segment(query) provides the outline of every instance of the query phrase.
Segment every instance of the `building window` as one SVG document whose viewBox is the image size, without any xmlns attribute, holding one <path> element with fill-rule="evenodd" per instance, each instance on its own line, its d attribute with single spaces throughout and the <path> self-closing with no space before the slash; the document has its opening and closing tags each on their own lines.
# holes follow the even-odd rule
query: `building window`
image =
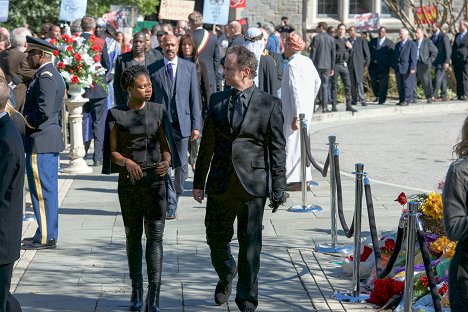
<svg viewBox="0 0 468 312">
<path fill-rule="evenodd" d="M 382 0 L 381 5 L 381 15 L 384 16 L 389 17 L 389 16 L 393 17 L 397 17 L 395 13 L 391 12 L 384 0 Z M 400 7 L 403 9 L 404 5 L 404 0 L 399 0 Z"/>
<path fill-rule="evenodd" d="M 338 16 L 339 12 L 339 9 L 338 0 L 318 0 L 317 3 L 318 6 L 317 10 L 317 14 L 323 16 Z"/>
<path fill-rule="evenodd" d="M 372 1 L 370 0 L 350 0 L 350 4 L 349 13 L 352 14 L 358 14 L 371 13 L 372 11 Z"/>
</svg>

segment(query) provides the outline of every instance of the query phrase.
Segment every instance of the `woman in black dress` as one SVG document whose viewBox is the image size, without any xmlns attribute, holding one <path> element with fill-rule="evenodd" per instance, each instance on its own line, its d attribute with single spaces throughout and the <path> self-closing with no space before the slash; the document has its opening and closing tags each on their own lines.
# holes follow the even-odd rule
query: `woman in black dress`
<svg viewBox="0 0 468 312">
<path fill-rule="evenodd" d="M 143 304 L 142 243 L 143 225 L 146 235 L 146 260 L 148 276 L 148 291 L 145 311 L 155 312 L 159 311 L 159 299 L 163 254 L 163 236 L 166 212 L 166 189 L 164 180 L 171 163 L 170 141 L 172 135 L 165 124 L 167 117 L 163 105 L 148 102 L 152 94 L 152 88 L 149 75 L 145 67 L 141 65 L 135 65 L 127 69 L 122 73 L 121 80 L 122 89 L 127 90 L 129 97 L 128 102 L 111 109 L 108 114 L 103 173 L 119 173 L 118 186 L 118 193 L 126 236 L 126 246 L 130 278 L 132 283 L 132 291 L 129 307 L 129 311 L 140 311 Z"/>
</svg>

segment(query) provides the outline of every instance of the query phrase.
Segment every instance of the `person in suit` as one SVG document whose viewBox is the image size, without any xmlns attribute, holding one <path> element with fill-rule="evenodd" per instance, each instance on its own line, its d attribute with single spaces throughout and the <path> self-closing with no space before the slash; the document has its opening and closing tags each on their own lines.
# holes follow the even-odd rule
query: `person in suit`
<svg viewBox="0 0 468 312">
<path fill-rule="evenodd" d="M 220 64 L 220 52 L 218 46 L 218 40 L 216 36 L 203 28 L 203 17 L 201 13 L 197 11 L 195 11 L 188 16 L 188 24 L 192 34 L 197 44 L 198 58 L 206 64 L 207 66 L 210 82 L 211 93 L 215 92 L 220 88 L 222 78 L 218 72 L 218 68 Z"/>
<path fill-rule="evenodd" d="M 458 100 L 462 100 L 464 101 L 468 99 L 468 35 L 467 37 L 468 29 L 468 21 L 464 20 L 459 23 L 459 33 L 455 37 L 452 48 L 452 65 L 454 70 L 457 86 L 456 92 Z"/>
<path fill-rule="evenodd" d="M 65 90 L 65 85 L 63 79 L 52 62 L 52 56 L 57 47 L 44 40 L 28 36 L 28 60 L 31 68 L 37 70 L 35 75 L 28 88 L 23 112 L 26 125 L 26 140 L 25 144 L 26 160 L 26 169 L 34 213 L 38 223 L 38 227 L 34 236 L 24 240 L 23 249 L 43 249 L 56 248 L 56 243 L 58 236 L 58 155 L 65 149 L 60 125 L 58 121 L 62 107 Z"/>
<path fill-rule="evenodd" d="M 337 26 L 338 32 L 335 38 L 336 55 L 334 69 L 334 74 L 331 80 L 332 86 L 331 90 L 332 94 L 332 111 L 337 111 L 337 107 L 336 88 L 335 86 L 337 82 L 340 76 L 345 90 L 346 106 L 346 110 L 354 113 L 358 111 L 352 107 L 351 100 L 351 87 L 350 76 L 348 68 L 349 60 L 352 46 L 345 36 L 346 36 L 346 25 L 342 23 Z"/>
<path fill-rule="evenodd" d="M 31 69 L 27 61 L 27 55 L 25 52 L 27 48 L 26 36 L 31 35 L 31 30 L 22 27 L 12 30 L 10 40 L 12 46 L 0 53 L 0 66 L 3 70 L 6 76 L 7 81 L 13 89 L 14 98 L 16 103 L 15 109 L 22 113 L 26 94 L 27 86 L 35 73 L 35 70 Z"/>
<path fill-rule="evenodd" d="M 319 22 L 316 31 L 317 35 L 313 37 L 311 45 L 311 52 L 310 56 L 320 76 L 321 84 L 319 96 L 322 109 L 323 112 L 329 112 L 328 107 L 328 85 L 330 81 L 330 77 L 334 75 L 334 65 L 336 57 L 335 55 L 336 51 L 335 40 L 327 32 L 327 23 L 323 22 Z"/>
<path fill-rule="evenodd" d="M 107 113 L 107 92 L 100 84 L 94 84 L 90 87 L 85 89 L 84 97 L 89 99 L 89 101 L 83 105 L 83 136 L 87 138 L 87 132 L 88 130 L 87 121 L 90 114 L 92 121 L 92 137 L 94 141 L 94 145 L 93 166 L 100 166 L 102 163 L 102 153 L 104 136 L 105 120 Z M 86 42 L 91 42 L 92 45 L 97 47 L 102 55 L 102 53 L 105 43 L 104 39 L 95 36 L 94 34 L 96 27 L 96 20 L 90 16 L 84 16 L 81 22 L 81 26 L 83 31 L 80 36 L 85 39 Z M 87 154 L 90 147 L 91 140 L 84 142 L 86 154 Z M 105 75 L 102 76 L 102 81 L 105 81 Z"/>
<path fill-rule="evenodd" d="M 257 61 L 255 55 L 243 46 L 234 46 L 227 51 L 225 62 L 225 81 L 233 88 L 211 95 L 211 108 L 204 127 L 197 165 L 194 176 L 193 197 L 199 203 L 203 202 L 207 175 L 206 191 L 208 195 L 205 220 L 207 239 L 211 252 L 211 261 L 219 277 L 215 291 L 214 300 L 219 305 L 225 303 L 229 298 L 234 277 L 239 271 L 239 279 L 237 284 L 236 303 L 241 311 L 254 311 L 258 305 L 258 277 L 262 236 L 262 220 L 266 199 L 269 195 L 273 207 L 277 208 L 285 198 L 286 181 L 285 170 L 285 140 L 282 127 L 284 119 L 281 109 L 281 100 L 256 88 L 253 81 L 257 68 Z M 230 244 L 233 234 L 233 223 L 237 216 L 237 233 L 239 245 L 238 267 L 231 253 Z"/>
<path fill-rule="evenodd" d="M 371 84 L 373 92 L 376 97 L 375 103 L 382 104 L 386 102 L 388 91 L 390 68 L 392 67 L 392 63 L 395 43 L 392 40 L 386 37 L 386 27 L 380 27 L 378 31 L 378 37 L 372 39 L 369 43 L 369 48 L 371 57 L 371 61 L 369 67 L 369 73 L 371 80 Z"/>
<path fill-rule="evenodd" d="M 356 105 L 359 100 L 362 106 L 366 106 L 367 104 L 365 100 L 364 85 L 363 83 L 364 79 L 364 69 L 369 66 L 371 59 L 368 42 L 361 37 L 358 37 L 354 26 L 350 26 L 348 30 L 349 36 L 349 40 L 352 45 L 349 66 L 351 85 L 352 104 Z"/>
<path fill-rule="evenodd" d="M 157 53 L 146 53 L 145 50 L 146 43 L 145 34 L 141 32 L 138 32 L 133 35 L 132 46 L 132 51 L 122 54 L 117 57 L 115 68 L 114 80 L 113 84 L 114 94 L 114 98 L 116 105 L 125 104 L 128 100 L 128 96 L 127 91 L 122 88 L 120 82 L 120 78 L 122 74 L 125 69 L 135 65 L 142 65 L 148 68 L 148 66 L 161 59 Z"/>
<path fill-rule="evenodd" d="M 153 85 L 153 92 L 152 101 L 158 103 L 165 105 L 167 111 L 171 121 L 174 136 L 180 160 L 181 160 L 181 166 L 175 169 L 174 182 L 170 179 L 167 179 L 168 185 L 168 209 L 167 219 L 176 219 L 176 214 L 178 199 L 184 190 L 184 183 L 188 174 L 188 160 L 187 155 L 189 140 L 193 141 L 198 139 L 201 128 L 201 117 L 199 88 L 196 65 L 189 61 L 177 57 L 179 46 L 178 38 L 174 35 L 167 34 L 164 38 L 162 43 L 164 58 L 152 64 L 148 67 Z"/>
<path fill-rule="evenodd" d="M 413 97 L 413 91 L 416 79 L 417 53 L 417 44 L 408 38 L 409 34 L 407 29 L 404 28 L 399 31 L 400 42 L 396 43 L 393 65 L 395 72 L 397 85 L 399 96 L 399 101 L 396 105 L 408 106 Z"/>
<path fill-rule="evenodd" d="M 242 34 L 242 27 L 240 23 L 236 21 L 231 21 L 228 25 L 229 39 L 230 37 L 229 41 L 228 48 L 237 45 L 244 45 L 244 37 Z"/>
<path fill-rule="evenodd" d="M 25 163 L 23 141 L 13 121 L 5 109 L 9 98 L 9 87 L 4 79 L 0 79 L 0 155 L 0 172 L 2 172 L 0 187 L 0 233 L 0 312 L 21 311 L 18 303 L 10 292 L 11 280 L 14 263 L 20 256 L 21 237 L 22 233 L 23 205 L 23 194 Z M 15 304 L 15 309 L 11 308 Z"/>
<path fill-rule="evenodd" d="M 435 83 L 433 92 L 433 96 L 435 100 L 439 100 L 439 90 L 441 91 L 440 96 L 440 100 L 445 101 L 447 100 L 447 79 L 446 72 L 449 67 L 451 59 L 451 55 L 452 51 L 450 41 L 448 35 L 440 30 L 440 24 L 436 22 L 432 24 L 431 30 L 432 34 L 431 39 L 438 51 L 437 56 L 433 63 L 435 70 Z"/>
<path fill-rule="evenodd" d="M 432 103 L 432 83 L 431 70 L 432 64 L 435 60 L 438 52 L 436 47 L 430 39 L 424 38 L 425 33 L 424 29 L 420 27 L 416 30 L 415 35 L 416 39 L 414 41 L 417 46 L 417 68 L 416 73 L 417 79 L 421 81 L 421 83 L 427 103 Z M 416 99 L 416 84 L 415 82 L 414 94 L 413 98 Z"/>
</svg>

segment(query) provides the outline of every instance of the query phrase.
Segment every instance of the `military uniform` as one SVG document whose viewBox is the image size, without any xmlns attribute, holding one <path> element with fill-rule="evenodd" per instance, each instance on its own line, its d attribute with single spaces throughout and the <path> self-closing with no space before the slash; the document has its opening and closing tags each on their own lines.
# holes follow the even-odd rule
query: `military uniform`
<svg viewBox="0 0 468 312">
<path fill-rule="evenodd" d="M 27 125 L 25 142 L 26 164 L 27 175 L 30 189 L 34 212 L 38 223 L 38 229 L 30 241 L 22 245 L 24 249 L 37 249 L 34 247 L 55 247 L 55 243 L 58 237 L 58 160 L 59 152 L 65 150 L 59 120 L 65 89 L 65 84 L 60 74 L 50 61 L 40 66 L 28 87 L 23 114 Z M 27 39 L 40 42 L 36 44 L 43 44 L 41 39 Z M 39 50 L 42 48 L 31 45 L 28 40 L 29 46 Z"/>
</svg>

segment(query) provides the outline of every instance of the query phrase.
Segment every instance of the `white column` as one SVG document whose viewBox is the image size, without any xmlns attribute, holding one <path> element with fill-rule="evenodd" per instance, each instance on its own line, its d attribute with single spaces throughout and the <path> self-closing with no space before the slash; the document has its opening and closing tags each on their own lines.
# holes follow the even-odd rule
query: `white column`
<svg viewBox="0 0 468 312">
<path fill-rule="evenodd" d="M 65 100 L 67 109 L 69 113 L 68 117 L 70 126 L 70 147 L 69 151 L 70 155 L 70 162 L 67 168 L 63 169 L 65 173 L 74 174 L 83 174 L 92 172 L 92 168 L 87 165 L 83 157 L 85 156 L 85 150 L 83 142 L 82 117 L 82 108 L 84 104 L 89 100 L 85 98 L 72 99 Z"/>
<path fill-rule="evenodd" d="M 341 4 L 340 11 L 341 15 L 340 16 L 341 21 L 346 24 L 348 28 L 353 25 L 350 24 L 350 21 L 354 23 L 354 19 L 351 20 L 349 17 L 349 4 L 350 6 L 349 0 L 342 0 L 344 1 L 340 1 L 340 6 Z M 351 25 L 348 25 L 349 24 Z"/>
</svg>

